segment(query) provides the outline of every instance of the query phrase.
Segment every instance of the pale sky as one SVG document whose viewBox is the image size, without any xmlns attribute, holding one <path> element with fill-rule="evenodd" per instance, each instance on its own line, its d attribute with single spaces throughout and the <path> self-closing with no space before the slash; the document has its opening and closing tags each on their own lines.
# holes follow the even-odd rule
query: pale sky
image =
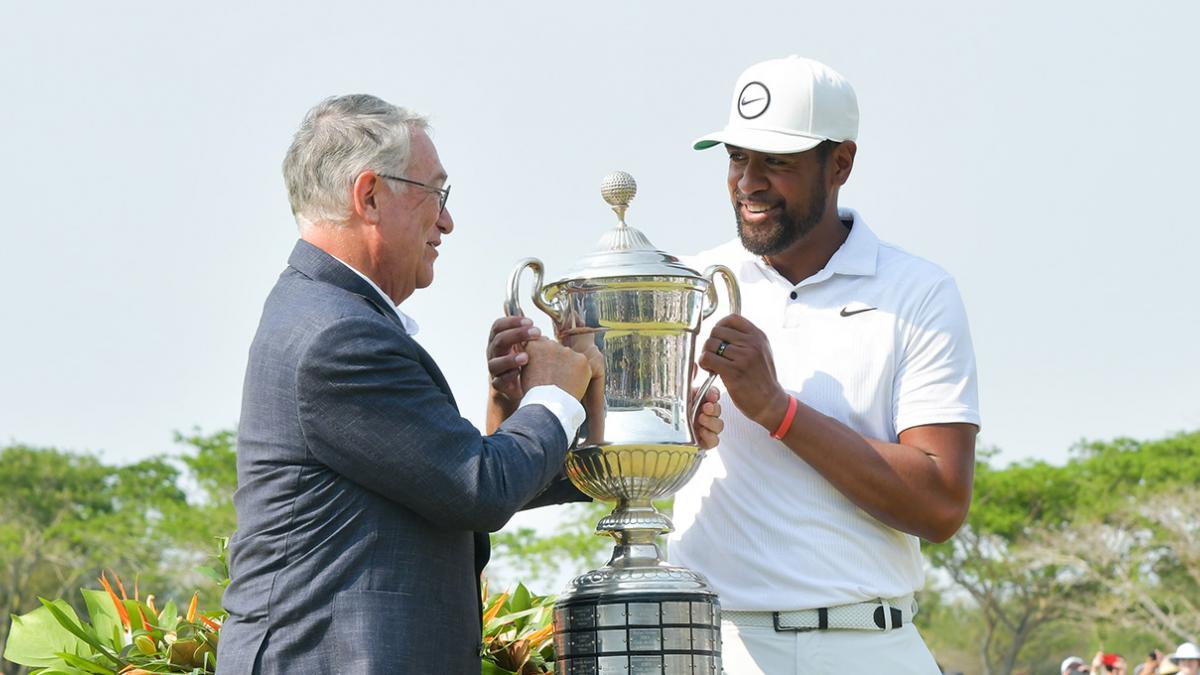
<svg viewBox="0 0 1200 675">
<path fill-rule="evenodd" d="M 563 273 L 614 223 L 597 187 L 611 169 L 632 172 L 641 187 L 627 218 L 663 250 L 684 256 L 733 237 L 723 150 L 692 151 L 691 139 L 724 126 L 734 80 L 753 62 L 795 53 L 830 63 L 853 83 L 862 109 L 858 158 L 840 203 L 857 208 L 878 236 L 946 267 L 957 279 L 968 310 L 978 361 L 984 444 L 1001 448 L 1001 461 L 1035 458 L 1061 463 L 1078 439 L 1149 438 L 1200 427 L 1200 305 L 1196 298 L 1198 234 L 1195 159 L 1200 153 L 1196 2 L 952 2 L 714 2 L 268 3 L 0 3 L 0 186 L 4 254 L 0 272 L 0 441 L 101 452 L 111 462 L 172 450 L 172 430 L 231 428 L 237 423 L 244 361 L 265 297 L 297 237 L 278 166 L 304 111 L 326 95 L 367 92 L 428 114 L 450 180 L 456 229 L 441 248 L 435 283 L 401 306 L 422 324 L 419 340 L 441 364 L 468 419 L 483 423 L 486 330 L 501 310 L 507 274 L 520 257 L 539 256 L 552 279 Z"/>
</svg>

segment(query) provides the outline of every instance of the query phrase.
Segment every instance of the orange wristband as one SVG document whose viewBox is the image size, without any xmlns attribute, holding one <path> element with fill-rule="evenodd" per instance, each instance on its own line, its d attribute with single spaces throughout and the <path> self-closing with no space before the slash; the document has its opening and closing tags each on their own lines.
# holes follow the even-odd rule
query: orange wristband
<svg viewBox="0 0 1200 675">
<path fill-rule="evenodd" d="M 789 401 L 787 410 L 783 420 L 775 432 L 771 434 L 772 438 L 780 440 L 786 435 L 794 419 L 798 404 L 797 399 L 793 396 L 789 395 Z"/>
</svg>

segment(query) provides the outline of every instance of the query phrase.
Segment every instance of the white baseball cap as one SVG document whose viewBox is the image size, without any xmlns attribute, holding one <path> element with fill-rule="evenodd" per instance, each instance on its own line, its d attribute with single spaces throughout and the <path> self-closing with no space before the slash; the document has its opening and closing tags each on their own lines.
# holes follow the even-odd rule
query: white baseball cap
<svg viewBox="0 0 1200 675">
<path fill-rule="evenodd" d="M 1176 660 L 1185 659 L 1200 659 L 1200 648 L 1198 648 L 1196 644 L 1189 642 L 1185 642 L 1180 644 L 1175 653 L 1171 655 L 1171 658 Z"/>
<path fill-rule="evenodd" d="M 735 86 L 728 123 L 723 130 L 703 136 L 694 142 L 694 149 L 700 150 L 724 143 L 755 151 L 782 154 L 804 152 L 826 140 L 843 141 L 856 139 L 859 119 L 856 96 L 849 82 L 833 69 L 819 62 L 793 55 L 756 64 L 743 71 Z"/>
<path fill-rule="evenodd" d="M 1084 661 L 1081 657 L 1075 656 L 1070 656 L 1063 660 L 1060 666 L 1060 672 L 1065 673 L 1069 672 L 1069 669 L 1079 665 L 1085 665 Z"/>
</svg>

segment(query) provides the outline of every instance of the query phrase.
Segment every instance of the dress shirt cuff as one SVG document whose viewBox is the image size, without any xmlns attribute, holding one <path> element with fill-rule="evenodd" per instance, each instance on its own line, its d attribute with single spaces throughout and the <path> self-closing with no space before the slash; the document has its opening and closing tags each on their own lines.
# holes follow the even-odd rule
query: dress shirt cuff
<svg viewBox="0 0 1200 675">
<path fill-rule="evenodd" d="M 539 385 L 526 392 L 518 408 L 522 408 L 528 405 L 539 404 L 548 409 L 559 421 L 562 426 L 568 443 L 572 442 L 579 427 L 585 419 L 585 411 L 579 402 L 558 386 L 552 385 Z"/>
</svg>

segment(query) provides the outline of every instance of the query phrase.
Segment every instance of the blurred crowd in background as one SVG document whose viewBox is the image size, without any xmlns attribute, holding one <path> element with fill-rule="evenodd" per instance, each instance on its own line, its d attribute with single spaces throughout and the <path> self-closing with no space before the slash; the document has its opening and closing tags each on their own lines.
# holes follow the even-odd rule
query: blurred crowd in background
<svg viewBox="0 0 1200 675">
<path fill-rule="evenodd" d="M 1120 654 L 1098 651 L 1089 664 L 1082 657 L 1070 656 L 1063 660 L 1060 668 L 1062 675 L 1198 675 L 1200 671 L 1200 650 L 1195 643 L 1186 642 L 1179 645 L 1173 653 L 1165 654 L 1161 649 L 1152 649 L 1142 661 L 1131 667 L 1128 660 Z"/>
</svg>

